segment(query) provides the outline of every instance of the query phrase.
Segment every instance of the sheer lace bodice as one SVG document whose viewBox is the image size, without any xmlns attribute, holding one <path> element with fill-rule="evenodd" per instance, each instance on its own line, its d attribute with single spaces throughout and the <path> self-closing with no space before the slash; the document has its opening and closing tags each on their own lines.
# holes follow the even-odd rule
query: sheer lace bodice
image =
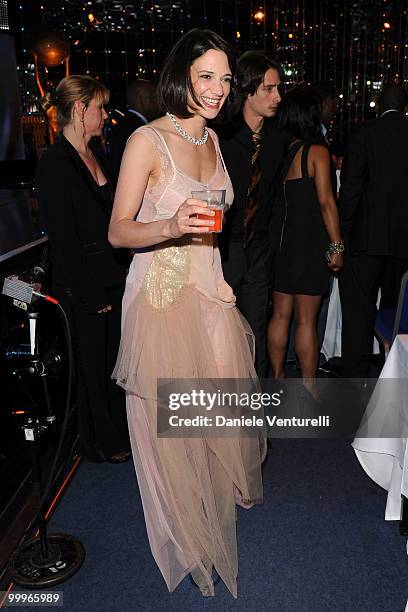
<svg viewBox="0 0 408 612">
<path fill-rule="evenodd" d="M 185 236 L 180 239 L 159 244 L 149 249 L 137 250 L 131 269 L 140 279 L 144 279 L 143 285 L 148 299 L 152 305 L 161 306 L 172 303 L 183 287 L 187 285 L 193 285 L 210 299 L 222 302 L 226 305 L 235 305 L 235 298 L 232 290 L 223 278 L 220 257 L 215 234 Z M 152 142 L 159 158 L 161 171 L 158 182 L 150 189 L 146 190 L 137 219 L 141 222 L 170 218 L 184 201 L 191 196 L 191 191 L 202 189 L 226 189 L 226 207 L 230 206 L 233 199 L 232 185 L 224 166 L 218 143 L 217 137 L 213 131 L 209 130 L 214 143 L 217 155 L 216 169 L 212 178 L 207 184 L 201 183 L 176 168 L 166 143 L 159 131 L 149 126 L 143 126 L 136 131 L 142 134 Z"/>
</svg>

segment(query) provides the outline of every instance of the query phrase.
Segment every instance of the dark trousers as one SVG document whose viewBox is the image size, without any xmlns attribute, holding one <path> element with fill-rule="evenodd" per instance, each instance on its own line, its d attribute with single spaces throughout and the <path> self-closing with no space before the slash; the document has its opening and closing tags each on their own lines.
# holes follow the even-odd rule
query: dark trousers
<svg viewBox="0 0 408 612">
<path fill-rule="evenodd" d="M 374 327 L 377 309 L 376 307 L 378 292 L 384 272 L 387 257 L 373 256 L 362 254 L 347 254 L 344 259 L 344 266 L 339 276 L 339 288 L 342 311 L 342 372 L 345 377 L 365 378 L 369 376 L 370 364 L 370 358 L 372 354 Z"/>
<path fill-rule="evenodd" d="M 121 305 L 124 287 L 120 285 L 109 290 L 109 302 L 112 306 L 112 313 L 89 313 L 85 306 L 66 288 L 56 286 L 56 293 L 68 316 L 72 333 L 76 366 L 76 381 L 78 425 L 82 455 L 93 461 L 102 461 L 122 451 L 130 449 L 126 413 L 124 390 L 118 386 L 111 376 L 115 364 L 119 346 L 121 330 Z"/>
<path fill-rule="evenodd" d="M 269 302 L 271 283 L 269 243 L 265 240 L 259 241 L 254 240 L 244 249 L 242 242 L 230 242 L 228 246 L 228 254 L 223 256 L 222 264 L 225 279 L 232 288 L 236 296 L 237 306 L 250 325 L 255 337 L 255 366 L 257 373 L 260 378 L 266 377 L 268 372 L 268 359 L 266 339 L 266 332 L 269 312 L 268 308 Z"/>
<path fill-rule="evenodd" d="M 369 376 L 375 322 L 377 310 L 378 289 L 382 288 L 382 303 L 388 307 L 395 306 L 397 302 L 401 277 L 408 266 L 408 261 L 391 257 L 360 254 L 346 254 L 344 261 L 344 266 L 339 275 L 339 288 L 342 311 L 342 366 L 343 376 L 348 377 L 364 378 Z M 390 270 L 392 270 L 393 282 L 390 282 Z M 397 274 L 398 280 L 394 279 Z"/>
</svg>

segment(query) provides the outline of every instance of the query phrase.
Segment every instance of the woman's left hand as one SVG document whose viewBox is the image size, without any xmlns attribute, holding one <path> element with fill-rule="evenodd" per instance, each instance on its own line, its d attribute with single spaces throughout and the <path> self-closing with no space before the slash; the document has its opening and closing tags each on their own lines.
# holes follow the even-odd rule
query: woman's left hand
<svg viewBox="0 0 408 612">
<path fill-rule="evenodd" d="M 329 268 L 334 272 L 337 272 L 342 268 L 343 264 L 343 257 L 342 253 L 335 253 L 331 254 L 331 259 L 329 263 L 328 264 Z"/>
</svg>

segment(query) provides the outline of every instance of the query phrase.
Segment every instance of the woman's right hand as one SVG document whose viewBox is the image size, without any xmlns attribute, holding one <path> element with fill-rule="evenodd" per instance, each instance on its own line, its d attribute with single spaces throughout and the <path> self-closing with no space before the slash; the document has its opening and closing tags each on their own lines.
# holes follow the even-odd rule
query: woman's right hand
<svg viewBox="0 0 408 612">
<path fill-rule="evenodd" d="M 187 198 L 181 205 L 173 217 L 168 220 L 168 234 L 170 238 L 178 238 L 186 234 L 193 233 L 210 233 L 215 221 L 212 220 L 198 219 L 196 214 L 202 214 L 208 216 L 214 216 L 214 211 L 208 207 L 203 201 L 190 198 Z"/>
</svg>

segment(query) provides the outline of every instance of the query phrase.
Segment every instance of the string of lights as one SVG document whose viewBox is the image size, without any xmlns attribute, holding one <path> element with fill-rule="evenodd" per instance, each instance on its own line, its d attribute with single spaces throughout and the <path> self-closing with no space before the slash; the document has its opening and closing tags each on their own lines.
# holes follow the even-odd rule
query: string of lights
<svg viewBox="0 0 408 612">
<path fill-rule="evenodd" d="M 30 42 L 39 30 L 59 30 L 69 42 L 71 55 L 70 61 L 71 73 L 86 73 L 101 79 L 108 85 L 117 99 L 123 99 L 127 83 L 138 76 L 156 80 L 165 55 L 180 35 L 192 27 L 209 27 L 222 34 L 241 52 L 250 48 L 266 49 L 283 64 L 288 87 L 297 82 L 312 82 L 318 79 L 328 80 L 336 86 L 339 97 L 339 121 L 341 132 L 347 134 L 352 124 L 372 114 L 376 93 L 384 81 L 408 82 L 408 0 L 277 0 L 270 2 L 255 0 L 143 0 L 131 3 L 124 0 L 63 0 L 56 5 L 55 0 L 41 0 L 40 9 L 35 11 L 31 0 L 18 0 L 17 20 L 9 25 L 19 36 L 18 60 L 21 98 L 24 113 L 36 111 L 35 97 L 39 97 L 35 87 L 33 59 Z M 41 71 L 51 81 L 58 81 L 63 75 L 62 68 L 41 66 Z"/>
</svg>

